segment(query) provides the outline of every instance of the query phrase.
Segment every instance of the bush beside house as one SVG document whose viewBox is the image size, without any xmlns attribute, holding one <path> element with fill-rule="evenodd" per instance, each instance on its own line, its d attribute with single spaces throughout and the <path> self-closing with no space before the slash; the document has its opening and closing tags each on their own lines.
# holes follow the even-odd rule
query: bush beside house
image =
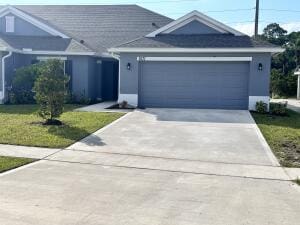
<svg viewBox="0 0 300 225">
<path fill-rule="evenodd" d="M 32 90 L 34 85 L 34 83 L 41 72 L 42 63 L 37 63 L 39 64 L 34 64 L 29 66 L 20 68 L 16 70 L 15 74 L 12 81 L 12 87 L 10 91 L 9 92 L 9 103 L 12 104 L 31 104 L 35 103 L 34 94 Z"/>
<path fill-rule="evenodd" d="M 35 82 L 41 74 L 44 66 L 48 62 L 39 62 L 41 63 L 34 64 L 24 67 L 17 69 L 13 77 L 11 87 L 9 91 L 8 98 L 8 104 L 36 104 L 36 99 L 34 98 L 35 94 L 33 90 Z M 64 99 L 66 104 L 78 104 L 87 105 L 93 103 L 92 99 L 86 97 L 85 90 L 81 93 L 76 95 L 70 91 L 69 85 L 66 83 L 66 88 L 67 94 Z"/>
</svg>

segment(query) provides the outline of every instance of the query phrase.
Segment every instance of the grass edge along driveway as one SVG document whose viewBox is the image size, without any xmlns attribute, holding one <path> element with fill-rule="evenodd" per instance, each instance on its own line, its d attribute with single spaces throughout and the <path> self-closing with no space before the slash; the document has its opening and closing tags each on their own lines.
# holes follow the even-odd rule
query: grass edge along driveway
<svg viewBox="0 0 300 225">
<path fill-rule="evenodd" d="M 281 165 L 285 167 L 296 167 L 300 168 L 300 114 L 292 110 L 288 110 L 288 116 L 283 117 L 279 116 L 273 116 L 266 114 L 260 114 L 253 112 L 251 113 L 262 133 L 275 155 L 278 159 Z"/>
<path fill-rule="evenodd" d="M 27 164 L 37 161 L 38 160 L 26 158 L 14 157 L 0 156 L 0 174 L 9 170 L 14 169 Z"/>
<path fill-rule="evenodd" d="M 37 116 L 38 105 L 0 105 L 0 122 L 1 126 L 0 133 L 0 144 L 6 144 L 41 147 L 54 148 L 65 148 L 109 124 L 124 115 L 124 113 L 111 113 L 89 112 L 72 111 L 80 106 L 75 105 L 66 105 L 64 113 L 62 115 L 59 119 L 65 124 L 61 126 L 45 126 L 41 124 L 43 120 Z M 100 138 L 98 141 L 101 142 Z"/>
</svg>

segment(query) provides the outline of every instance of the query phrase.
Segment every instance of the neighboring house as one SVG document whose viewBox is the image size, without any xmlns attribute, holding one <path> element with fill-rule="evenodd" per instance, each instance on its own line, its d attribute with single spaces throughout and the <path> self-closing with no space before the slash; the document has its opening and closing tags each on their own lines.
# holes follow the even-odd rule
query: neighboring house
<svg viewBox="0 0 300 225">
<path fill-rule="evenodd" d="M 282 52 L 282 49 L 267 43 L 255 40 L 233 29 L 198 12 L 194 11 L 175 21 L 171 19 L 135 5 L 99 6 L 7 6 L 0 9 L 0 47 L 2 59 L 2 68 L 0 94 L 0 101 L 5 101 L 15 69 L 53 57 L 64 60 L 66 73 L 71 76 L 71 90 L 76 95 L 84 95 L 90 98 L 106 101 L 111 100 L 126 101 L 135 106 L 144 107 L 213 108 L 230 109 L 254 109 L 255 103 L 260 100 L 269 102 L 269 82 L 271 53 Z"/>
</svg>

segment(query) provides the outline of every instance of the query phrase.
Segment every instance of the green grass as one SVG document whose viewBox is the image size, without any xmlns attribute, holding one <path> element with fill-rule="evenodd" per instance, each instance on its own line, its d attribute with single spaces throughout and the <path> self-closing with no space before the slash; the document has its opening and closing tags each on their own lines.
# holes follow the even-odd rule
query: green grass
<svg viewBox="0 0 300 225">
<path fill-rule="evenodd" d="M 16 168 L 32 162 L 37 161 L 33 159 L 23 158 L 10 157 L 0 156 L 0 173 Z"/>
<path fill-rule="evenodd" d="M 291 110 L 288 110 L 288 116 L 285 117 L 265 115 L 261 114 L 251 113 L 254 118 L 265 138 L 276 156 L 279 160 L 282 166 L 289 167 L 300 167 L 300 114 Z"/>
<path fill-rule="evenodd" d="M 42 125 L 42 119 L 37 116 L 37 111 L 38 107 L 35 105 L 0 105 L 0 144 L 9 144 L 29 146 L 34 146 L 54 148 L 64 148 L 87 136 L 92 133 L 119 118 L 125 114 L 119 113 L 108 113 L 86 112 L 79 112 L 71 111 L 79 106 L 69 105 L 65 106 L 65 111 L 59 119 L 65 124 L 61 126 L 46 126 Z"/>
</svg>

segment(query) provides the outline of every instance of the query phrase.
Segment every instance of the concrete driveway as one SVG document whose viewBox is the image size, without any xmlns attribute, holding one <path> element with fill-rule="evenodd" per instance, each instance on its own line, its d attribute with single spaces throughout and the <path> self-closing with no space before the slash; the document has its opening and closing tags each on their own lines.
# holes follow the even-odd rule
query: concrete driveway
<svg viewBox="0 0 300 225">
<path fill-rule="evenodd" d="M 248 111 L 214 110 L 152 109 L 144 111 L 136 111 L 108 129 L 102 130 L 91 136 L 73 145 L 68 149 L 76 149 L 86 151 L 118 153 L 181 159 L 245 164 L 258 165 L 278 165 L 278 164 Z"/>
<path fill-rule="evenodd" d="M 300 209 L 300 188 L 292 183 L 277 163 L 257 129 L 247 111 L 197 110 L 148 110 L 134 112 L 82 141 L 43 160 L 20 169 L 0 175 L 0 224 L 11 225 L 126 225 L 194 225 L 198 224 L 213 225 L 298 225 Z"/>
</svg>

